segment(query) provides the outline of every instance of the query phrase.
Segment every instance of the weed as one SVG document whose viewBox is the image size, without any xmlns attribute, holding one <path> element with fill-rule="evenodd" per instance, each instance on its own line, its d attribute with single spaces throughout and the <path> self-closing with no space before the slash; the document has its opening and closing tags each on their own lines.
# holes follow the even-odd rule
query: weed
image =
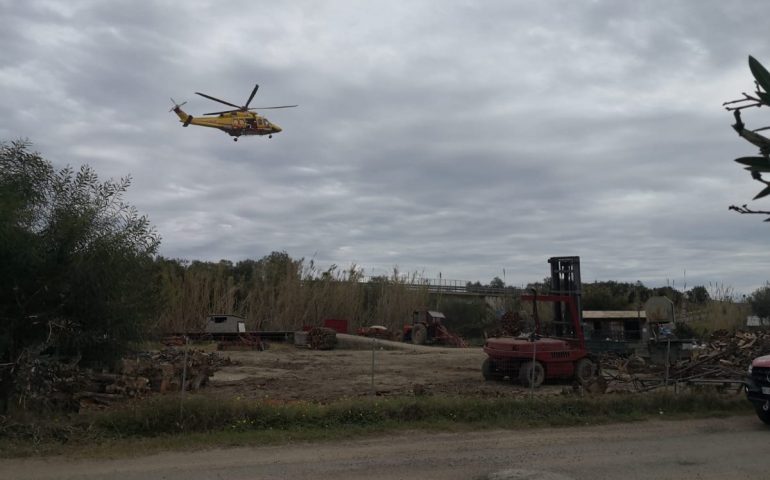
<svg viewBox="0 0 770 480">
<path fill-rule="evenodd" d="M 403 429 L 416 429 L 452 431 L 488 428 L 524 428 L 587 425 L 637 421 L 648 418 L 685 418 L 747 414 L 752 410 L 742 397 L 703 393 L 684 394 L 655 393 L 640 395 L 610 395 L 603 397 L 544 397 L 529 399 L 466 397 L 406 397 L 347 399 L 328 404 L 301 402 L 278 404 L 271 402 L 215 399 L 201 396 L 189 396 L 181 404 L 178 398 L 162 397 L 138 403 L 53 428 L 41 428 L 39 423 L 28 427 L 6 423 L 6 429 L 0 429 L 0 450 L 5 456 L 80 451 L 88 444 L 90 450 L 96 442 L 109 455 L 126 450 L 126 445 L 141 445 L 143 452 L 164 448 L 182 448 L 274 443 L 298 440 L 330 439 Z"/>
</svg>

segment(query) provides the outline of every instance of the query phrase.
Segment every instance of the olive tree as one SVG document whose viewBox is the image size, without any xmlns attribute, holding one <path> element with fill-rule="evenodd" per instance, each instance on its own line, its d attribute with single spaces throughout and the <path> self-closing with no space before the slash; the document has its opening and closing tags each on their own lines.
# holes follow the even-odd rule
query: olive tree
<svg viewBox="0 0 770 480">
<path fill-rule="evenodd" d="M 33 349 L 54 353 L 81 356 L 84 363 L 105 364 L 120 354 L 128 344 L 141 338 L 147 320 L 154 312 L 153 258 L 160 240 L 147 218 L 138 214 L 136 209 L 123 201 L 123 195 L 131 183 L 129 177 L 101 182 L 90 167 L 55 169 L 51 163 L 32 150 L 28 141 L 0 142 L 0 362 L 14 362 L 23 351 Z"/>
<path fill-rule="evenodd" d="M 763 184 L 764 188 L 754 196 L 753 201 L 770 195 L 770 181 L 765 180 L 762 174 L 770 171 L 770 139 L 759 132 L 766 130 L 770 127 L 765 127 L 750 129 L 743 123 L 741 113 L 742 109 L 766 106 L 770 106 L 770 73 L 755 57 L 749 56 L 748 64 L 754 78 L 755 90 L 752 95 L 742 92 L 742 98 L 724 103 L 726 109 L 733 112 L 735 122 L 732 126 L 737 133 L 748 142 L 759 148 L 759 156 L 748 156 L 735 159 L 736 162 L 744 166 L 754 180 Z M 770 211 L 750 209 L 746 203 L 741 206 L 732 205 L 728 208 L 742 214 L 758 214 L 768 216 L 765 221 L 770 221 Z"/>
</svg>

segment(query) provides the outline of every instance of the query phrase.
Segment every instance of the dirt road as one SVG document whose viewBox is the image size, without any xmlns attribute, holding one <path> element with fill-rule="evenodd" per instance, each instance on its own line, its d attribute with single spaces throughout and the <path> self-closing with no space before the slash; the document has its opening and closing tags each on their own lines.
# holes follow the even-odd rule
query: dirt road
<svg viewBox="0 0 770 480">
<path fill-rule="evenodd" d="M 69 479 L 106 479 L 127 480 L 140 479 L 193 480 L 225 479 L 230 480 L 291 478 L 298 479 L 376 480 L 381 479 L 526 479 L 530 480 L 671 479 L 692 479 L 711 480 L 768 478 L 770 460 L 767 449 L 770 431 L 752 416 L 721 419 L 678 421 L 656 421 L 595 427 L 482 432 L 429 434 L 418 432 L 350 441 L 163 454 L 139 458 L 114 460 L 14 459 L 0 461 L 0 479 L 28 480 Z"/>
</svg>

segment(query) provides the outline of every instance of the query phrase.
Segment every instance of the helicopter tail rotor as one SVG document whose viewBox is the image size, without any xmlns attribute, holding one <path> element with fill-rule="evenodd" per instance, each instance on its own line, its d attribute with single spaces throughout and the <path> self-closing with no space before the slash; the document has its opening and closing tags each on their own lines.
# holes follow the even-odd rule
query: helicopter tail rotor
<svg viewBox="0 0 770 480">
<path fill-rule="evenodd" d="M 183 102 L 179 105 L 172 97 L 171 100 L 174 105 L 175 106 L 171 108 L 170 112 L 174 112 L 179 118 L 182 123 L 183 121 L 183 127 L 187 127 L 193 120 L 193 116 L 188 114 L 180 108 L 188 102 Z"/>
<path fill-rule="evenodd" d="M 170 112 L 172 112 L 181 107 L 187 103 L 186 101 L 179 104 L 172 98 L 170 98 L 170 99 L 174 105 L 169 111 Z"/>
</svg>

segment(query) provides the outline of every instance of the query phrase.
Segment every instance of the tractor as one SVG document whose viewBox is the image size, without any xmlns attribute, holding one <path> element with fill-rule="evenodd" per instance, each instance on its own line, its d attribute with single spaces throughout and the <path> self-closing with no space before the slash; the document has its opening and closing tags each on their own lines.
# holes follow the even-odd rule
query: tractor
<svg viewBox="0 0 770 480">
<path fill-rule="evenodd" d="M 445 315 L 441 312 L 428 310 L 414 310 L 412 317 L 412 323 L 404 326 L 403 333 L 403 341 L 412 343 L 417 345 L 432 344 L 442 344 L 457 347 L 468 347 L 462 338 L 450 332 L 443 323 L 446 319 Z"/>
<path fill-rule="evenodd" d="M 482 363 L 482 373 L 485 380 L 499 380 L 507 377 L 529 387 L 538 387 L 547 379 L 574 379 L 584 386 L 594 381 L 598 372 L 598 361 L 587 351 L 582 326 L 580 263 L 579 257 L 553 257 L 548 260 L 551 266 L 551 286 L 549 294 L 539 295 L 533 290 L 530 294 L 520 296 L 523 301 L 531 301 L 533 306 L 534 331 L 527 337 L 492 337 L 485 340 L 484 351 L 489 357 Z M 548 335 L 544 335 L 537 309 L 538 302 L 552 303 L 553 315 Z"/>
</svg>

